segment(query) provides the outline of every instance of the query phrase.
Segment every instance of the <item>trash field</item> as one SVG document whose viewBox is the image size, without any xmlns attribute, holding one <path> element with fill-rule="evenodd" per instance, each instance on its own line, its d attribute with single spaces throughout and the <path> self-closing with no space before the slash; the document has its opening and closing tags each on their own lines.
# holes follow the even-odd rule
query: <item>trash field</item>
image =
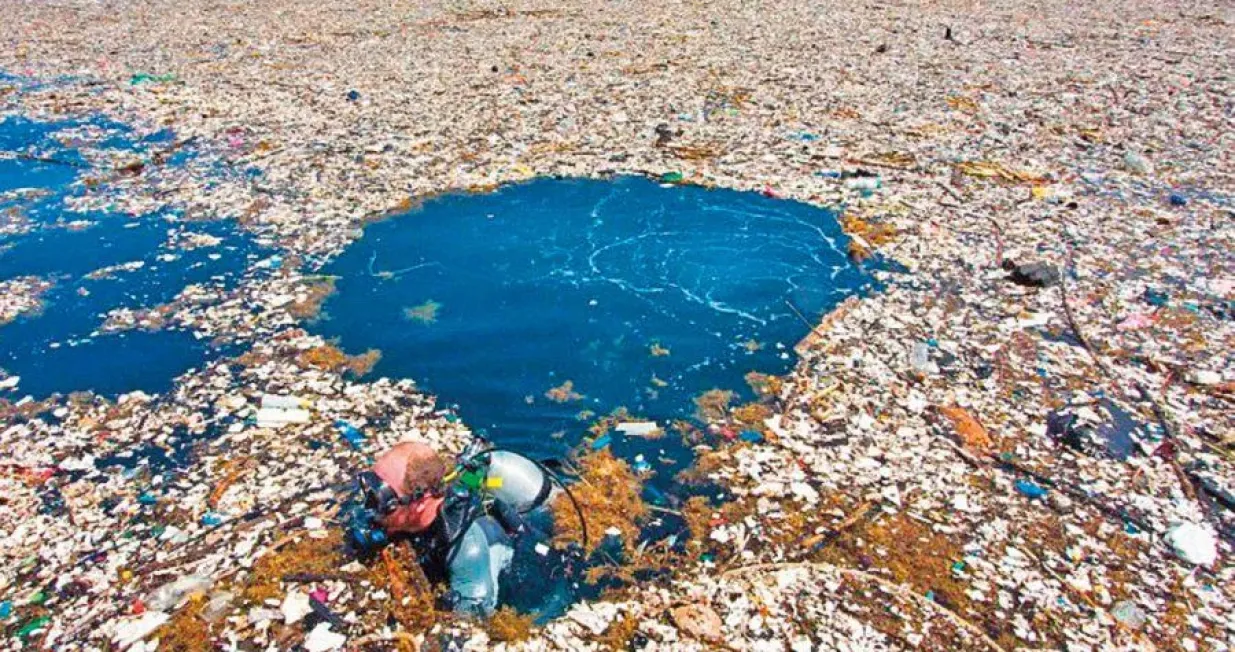
<svg viewBox="0 0 1235 652">
<path fill-rule="evenodd" d="M 102 131 L 70 130 L 56 136 L 80 158 L 0 137 L 0 256 L 41 225 L 32 208 L 43 191 L 6 185 L 20 166 L 47 166 L 75 188 L 62 212 L 167 222 L 169 252 L 217 247 L 202 222 L 233 225 L 261 249 L 234 280 L 193 283 L 152 303 L 135 299 L 96 316 L 98 334 L 184 332 L 215 349 L 159 392 L 31 394 L 20 374 L 0 371 L 0 623 L 4 649 L 938 649 L 1107 648 L 1225 650 L 1235 647 L 1235 409 L 1235 282 L 1231 83 L 1235 12 L 1229 4 L 1116 0 L 1093 3 L 611 3 L 457 2 L 89 3 L 0 3 L 0 121 L 108 119 L 152 143 L 138 154 L 119 152 Z M 799 362 L 786 376 L 748 376 L 757 400 L 736 403 L 724 391 L 697 396 L 697 420 L 663 432 L 693 448 L 696 463 L 677 480 L 720 490 L 652 510 L 639 495 L 646 470 L 603 449 L 577 458 L 578 497 L 600 544 L 622 551 L 588 569 L 588 580 L 608 589 L 542 626 L 507 609 L 484 621 L 452 615 L 403 545 L 364 560 L 344 553 L 339 494 L 378 454 L 407 437 L 456 453 L 470 440 L 470 426 L 410 380 L 374 377 L 381 350 L 344 351 L 307 328 L 336 288 L 321 269 L 373 224 L 447 191 L 479 192 L 541 176 L 598 177 L 637 174 L 665 183 L 747 190 L 839 209 L 852 262 L 868 261 L 883 290 L 841 303 L 796 346 Z M 85 274 L 0 277 L 0 331 L 31 325 L 90 282 L 140 271 L 121 262 Z M 598 419 L 595 436 L 650 434 L 637 418 Z M 575 537 L 574 512 L 561 509 L 561 546 Z M 667 509 L 684 526 L 669 535 L 655 528 Z"/>
</svg>

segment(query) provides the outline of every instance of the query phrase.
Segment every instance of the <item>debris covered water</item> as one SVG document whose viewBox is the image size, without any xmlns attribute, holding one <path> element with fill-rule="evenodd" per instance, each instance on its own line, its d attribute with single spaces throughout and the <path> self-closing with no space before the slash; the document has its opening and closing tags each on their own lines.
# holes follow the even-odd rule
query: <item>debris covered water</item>
<svg viewBox="0 0 1235 652">
<path fill-rule="evenodd" d="M 1 395 L 0 615 L 7 647 L 68 649 L 337 648 L 505 649 L 768 649 L 1228 649 L 1235 645 L 1232 546 L 1235 428 L 1231 306 L 1235 305 L 1229 163 L 1230 9 L 1164 0 L 1022 3 L 861 5 L 709 3 L 707 12 L 683 3 L 401 3 L 278 0 L 219 9 L 208 3 L 0 3 L 0 23 L 17 26 L 0 58 L 0 112 L 58 120 L 105 113 L 137 129 L 168 129 L 201 145 L 195 156 L 242 174 L 223 180 L 202 165 L 149 166 L 106 197 L 123 206 L 233 217 L 259 241 L 280 245 L 281 266 L 268 276 L 249 275 L 215 302 L 175 302 L 169 322 L 246 346 L 244 355 L 201 364 L 162 395 L 27 401 L 20 389 Z M 721 506 L 694 495 L 682 509 L 693 535 L 680 554 L 650 542 L 642 556 L 674 568 L 533 629 L 508 619 L 487 631 L 436 613 L 406 549 L 369 566 L 336 557 L 335 493 L 313 489 L 348 476 L 405 436 L 457 453 L 469 428 L 410 383 L 358 376 L 342 353 L 302 328 L 329 290 L 317 266 L 360 236 L 358 227 L 424 195 L 546 176 L 592 177 L 642 173 L 844 207 L 855 256 L 874 253 L 914 273 L 824 317 L 768 402 L 763 443 L 713 441 L 695 470 L 734 498 Z M 0 322 L 42 306 L 40 278 L 0 280 Z M 314 405 L 298 422 L 257 420 L 266 394 L 293 395 Z M 1118 425 L 1105 397 L 1138 422 L 1126 460 L 1110 451 L 1101 426 Z M 185 463 L 165 472 L 144 451 L 199 436 Z M 1052 415 L 1075 414 L 1081 438 L 1052 436 Z M 413 316 L 446 316 L 450 301 L 407 305 Z M 181 586 L 205 593 L 172 605 Z M 574 383 L 554 395 L 589 392 Z"/>
<path fill-rule="evenodd" d="M 188 222 L 173 210 L 138 216 L 111 206 L 102 183 L 122 179 L 128 170 L 144 168 L 152 148 L 167 144 L 171 137 L 166 131 L 140 138 L 121 125 L 101 119 L 44 122 L 11 118 L 0 122 L 0 238 L 0 281 L 38 286 L 38 296 L 0 326 L 0 364 L 11 389 L 37 397 L 83 390 L 111 396 L 134 390 L 163 391 L 170 388 L 174 377 L 203 360 L 213 347 L 189 333 L 165 328 L 157 312 L 149 314 L 145 323 L 125 323 L 126 311 L 156 308 L 189 289 L 198 292 L 229 287 L 256 258 L 259 250 L 232 225 L 221 222 Z"/>
</svg>

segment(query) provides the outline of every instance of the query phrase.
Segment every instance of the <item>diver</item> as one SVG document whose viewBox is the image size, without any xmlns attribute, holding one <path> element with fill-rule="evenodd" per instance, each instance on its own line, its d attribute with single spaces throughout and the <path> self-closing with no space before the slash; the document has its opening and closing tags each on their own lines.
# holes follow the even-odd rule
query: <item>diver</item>
<svg viewBox="0 0 1235 652">
<path fill-rule="evenodd" d="M 346 513 L 349 541 L 362 553 L 371 553 L 394 537 L 408 536 L 430 581 L 448 581 L 450 588 L 446 598 L 454 610 L 487 617 L 497 608 L 500 575 L 509 567 L 516 551 L 534 547 L 543 557 L 548 554 L 546 530 L 552 526 L 548 505 L 563 491 L 575 502 L 562 480 L 543 464 L 513 452 L 491 447 L 479 437 L 460 455 L 452 467 L 426 443 L 401 442 L 380 456 L 372 467 L 357 477 L 357 492 Z M 571 553 L 560 555 L 563 562 L 569 564 Z M 583 529 L 586 547 L 586 524 Z"/>
</svg>

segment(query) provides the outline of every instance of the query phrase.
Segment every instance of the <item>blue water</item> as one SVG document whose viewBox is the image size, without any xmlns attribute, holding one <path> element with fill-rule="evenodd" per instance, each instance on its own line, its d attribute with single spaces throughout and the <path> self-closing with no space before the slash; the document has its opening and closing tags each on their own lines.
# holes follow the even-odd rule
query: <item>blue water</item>
<svg viewBox="0 0 1235 652">
<path fill-rule="evenodd" d="M 137 217 L 115 212 L 71 211 L 65 200 L 90 194 L 107 198 L 108 186 L 90 188 L 81 181 L 88 176 L 107 176 L 108 155 L 142 156 L 169 143 L 168 131 L 140 137 L 127 127 L 104 120 L 42 122 L 10 117 L 0 123 L 0 226 L 0 280 L 33 275 L 55 284 L 44 296 L 45 309 L 0 327 L 0 370 L 22 379 L 9 398 L 86 390 L 110 396 L 133 390 L 165 391 L 175 376 L 201 363 L 213 350 L 184 331 L 97 333 L 109 309 L 152 307 L 173 299 L 186 285 L 228 286 L 263 252 L 228 223 L 185 223 L 173 210 Z M 217 246 L 181 250 L 173 240 L 185 233 L 207 234 L 223 239 Z M 88 279 L 88 275 L 102 268 L 141 261 L 142 268 Z M 52 159 L 54 163 L 20 158 L 16 155 Z M 159 174 L 161 169 L 151 166 L 142 174 Z"/>
<path fill-rule="evenodd" d="M 869 277 L 846 258 L 846 241 L 832 211 L 740 191 L 661 186 L 643 178 L 622 177 L 612 180 L 538 180 L 483 195 L 451 195 L 431 200 L 415 212 L 373 225 L 324 271 L 340 277 L 317 330 L 350 350 L 381 349 L 376 374 L 410 378 L 458 409 L 466 421 L 498 442 L 530 455 L 554 456 L 579 442 L 592 418 L 621 407 L 663 425 L 694 413 L 693 397 L 712 388 L 732 389 L 752 398 L 743 378 L 747 372 L 784 373 L 794 364 L 792 348 L 810 329 L 788 306 L 790 302 L 812 321 L 868 284 Z M 615 435 L 614 446 L 619 454 L 645 453 L 655 469 L 677 468 L 687 455 L 674 436 L 648 443 Z M 578 400 L 550 401 L 545 392 L 570 380 Z"/>
</svg>

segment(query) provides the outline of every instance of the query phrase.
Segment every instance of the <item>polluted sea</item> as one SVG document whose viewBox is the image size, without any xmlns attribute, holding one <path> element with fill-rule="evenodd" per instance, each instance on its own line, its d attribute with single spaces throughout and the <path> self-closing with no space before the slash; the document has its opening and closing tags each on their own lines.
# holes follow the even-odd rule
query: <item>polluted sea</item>
<svg viewBox="0 0 1235 652">
<path fill-rule="evenodd" d="M 0 650 L 799 650 L 1228 649 L 1234 646 L 1231 551 L 1235 538 L 1231 337 L 1235 279 L 1225 103 L 1231 18 L 1220 8 L 1135 0 L 970 6 L 710 3 L 390 3 L 281 0 L 251 6 L 156 2 L 1 3 L 0 164 Z"/>
</svg>

